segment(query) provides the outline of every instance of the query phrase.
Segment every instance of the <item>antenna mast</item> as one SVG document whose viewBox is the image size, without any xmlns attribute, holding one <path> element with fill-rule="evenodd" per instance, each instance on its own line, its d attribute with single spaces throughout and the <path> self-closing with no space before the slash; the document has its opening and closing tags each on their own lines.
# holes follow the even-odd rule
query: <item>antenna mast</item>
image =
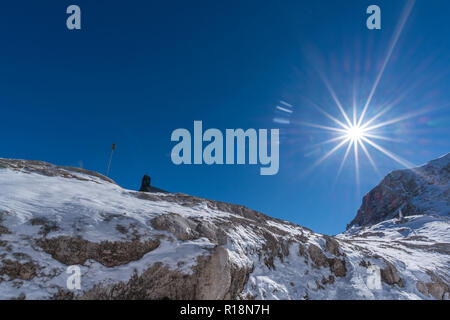
<svg viewBox="0 0 450 320">
<path fill-rule="evenodd" d="M 108 176 L 109 174 L 109 172 L 111 164 L 113 153 L 116 147 L 116 143 L 113 143 L 111 149 L 110 155 L 105 175 Z"/>
</svg>

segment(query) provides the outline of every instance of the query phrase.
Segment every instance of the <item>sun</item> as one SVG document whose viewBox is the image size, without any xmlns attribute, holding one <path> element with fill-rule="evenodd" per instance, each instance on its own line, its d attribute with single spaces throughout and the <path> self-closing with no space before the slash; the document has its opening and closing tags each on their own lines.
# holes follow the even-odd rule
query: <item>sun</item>
<svg viewBox="0 0 450 320">
<path fill-rule="evenodd" d="M 368 149 L 368 145 L 373 148 L 406 167 L 413 167 L 413 165 L 392 152 L 387 150 L 373 140 L 385 140 L 394 142 L 399 140 L 378 134 L 377 129 L 417 116 L 417 113 L 406 114 L 400 117 L 377 123 L 377 119 L 387 112 L 392 106 L 389 105 L 377 113 L 370 119 L 364 119 L 370 100 L 365 105 L 358 117 L 357 105 L 353 103 L 353 117 L 344 110 L 331 87 L 329 89 L 343 118 L 342 120 L 330 114 L 318 106 L 315 106 L 318 111 L 336 124 L 335 126 L 329 126 L 318 124 L 303 122 L 300 124 L 325 130 L 333 133 L 333 137 L 318 144 L 322 145 L 332 143 L 337 143 L 334 147 L 314 162 L 312 166 L 306 171 L 309 172 L 343 147 L 346 150 L 339 167 L 337 171 L 336 179 L 338 178 L 349 155 L 353 151 L 355 163 L 356 179 L 357 185 L 359 189 L 359 169 L 360 155 L 363 153 L 372 166 L 376 173 L 380 176 L 379 170 Z"/>
<path fill-rule="evenodd" d="M 414 0 L 406 4 L 393 34 L 385 57 L 380 62 L 380 67 L 372 86 L 366 90 L 362 90 L 363 85 L 356 76 L 353 82 L 353 92 L 351 105 L 342 105 L 324 72 L 318 66 L 315 68 L 341 114 L 334 115 L 327 112 L 328 106 L 324 108 L 307 97 L 308 103 L 327 118 L 327 123 L 312 123 L 298 120 L 297 124 L 324 130 L 330 133 L 330 139 L 315 144 L 311 147 L 321 147 L 316 149 L 324 153 L 310 166 L 303 173 L 307 174 L 339 150 L 344 149 L 344 154 L 336 173 L 336 181 L 339 176 L 348 158 L 353 154 L 355 169 L 356 184 L 359 191 L 359 170 L 360 158 L 368 161 L 380 178 L 381 175 L 376 164 L 370 153 L 375 150 L 381 153 L 405 167 L 410 168 L 416 166 L 380 145 L 375 141 L 380 140 L 395 142 L 403 141 L 402 137 L 396 138 L 389 137 L 395 131 L 387 127 L 392 125 L 427 112 L 426 108 L 412 112 L 407 112 L 398 117 L 391 117 L 387 120 L 381 121 L 382 117 L 397 105 L 403 97 L 391 97 L 392 101 L 386 98 L 382 105 L 372 106 L 372 100 L 389 62 L 408 18 L 414 5 Z M 284 101 L 280 101 L 281 106 L 277 106 L 278 111 L 284 112 L 290 117 L 292 113 L 292 105 Z M 357 91 L 358 87 L 363 92 L 369 92 L 366 103 L 362 103 L 356 98 L 360 95 Z M 276 117 L 273 122 L 284 124 L 290 124 L 292 120 Z M 329 150 L 322 149 L 323 145 L 334 144 Z M 369 108 L 373 110 L 368 114 Z"/>
<path fill-rule="evenodd" d="M 357 141 L 357 142 L 361 140 L 361 139 L 365 137 L 365 130 L 361 126 L 355 125 L 351 125 L 353 126 L 348 127 L 346 134 L 347 138 L 350 138 L 353 142 Z"/>
</svg>

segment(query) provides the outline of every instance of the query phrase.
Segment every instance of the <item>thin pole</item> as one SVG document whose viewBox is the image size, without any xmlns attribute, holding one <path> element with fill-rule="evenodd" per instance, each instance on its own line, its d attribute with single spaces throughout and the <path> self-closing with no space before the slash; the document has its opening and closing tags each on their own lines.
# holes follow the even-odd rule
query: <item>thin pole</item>
<svg viewBox="0 0 450 320">
<path fill-rule="evenodd" d="M 111 149 L 110 155 L 107 167 L 106 174 L 104 175 L 108 176 L 109 174 L 109 172 L 111 164 L 113 153 L 116 147 L 116 145 L 117 144 L 113 143 Z"/>
</svg>

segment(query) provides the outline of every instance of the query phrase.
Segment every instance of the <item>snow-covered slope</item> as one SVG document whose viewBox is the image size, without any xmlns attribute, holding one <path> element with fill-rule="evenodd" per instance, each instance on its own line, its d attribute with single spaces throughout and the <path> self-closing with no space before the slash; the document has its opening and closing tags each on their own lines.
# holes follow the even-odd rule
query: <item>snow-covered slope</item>
<svg viewBox="0 0 450 320">
<path fill-rule="evenodd" d="M 183 194 L 138 192 L 126 190 L 99 174 L 79 169 L 54 166 L 44 162 L 0 159 L 0 298 L 55 299 L 329 299 L 449 299 L 450 257 L 449 217 L 443 216 L 411 216 L 402 221 L 390 220 L 368 227 L 353 228 L 335 237 L 325 236 L 289 222 L 275 219 L 242 206 L 193 197 Z M 69 265 L 81 268 L 81 289 L 71 289 L 66 283 L 72 274 L 67 272 Z"/>
</svg>

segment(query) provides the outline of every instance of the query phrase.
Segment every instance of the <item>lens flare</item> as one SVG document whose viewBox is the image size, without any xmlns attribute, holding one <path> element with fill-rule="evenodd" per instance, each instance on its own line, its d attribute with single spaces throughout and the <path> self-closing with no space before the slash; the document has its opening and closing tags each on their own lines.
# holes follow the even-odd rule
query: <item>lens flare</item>
<svg viewBox="0 0 450 320">
<path fill-rule="evenodd" d="M 341 162 L 336 179 L 340 174 L 352 148 L 355 161 L 356 181 L 359 190 L 359 173 L 360 155 L 364 154 L 375 171 L 379 173 L 377 166 L 369 151 L 374 149 L 380 152 L 403 166 L 411 168 L 413 165 L 392 152 L 385 149 L 372 140 L 398 141 L 399 140 L 381 135 L 376 131 L 381 128 L 421 115 L 424 111 L 408 113 L 396 118 L 377 123 L 377 120 L 391 110 L 395 103 L 384 106 L 379 112 L 369 119 L 367 115 L 375 93 L 408 18 L 414 5 L 415 0 L 409 0 L 405 6 L 398 24 L 391 39 L 391 42 L 381 68 L 375 79 L 366 102 L 361 105 L 359 116 L 355 95 L 355 88 L 353 88 L 353 97 L 352 114 L 347 114 L 345 108 L 338 98 L 336 92 L 323 72 L 319 71 L 319 75 L 332 98 L 340 114 L 340 118 L 332 115 L 318 106 L 314 104 L 317 110 L 334 123 L 334 127 L 320 124 L 302 122 L 299 124 L 327 131 L 334 134 L 332 138 L 321 143 L 322 144 L 328 144 L 334 142 L 339 142 L 327 152 L 312 165 L 305 173 L 309 172 L 328 158 L 342 148 L 346 149 L 345 154 Z M 369 146 L 373 149 L 371 150 L 366 147 Z"/>
</svg>

